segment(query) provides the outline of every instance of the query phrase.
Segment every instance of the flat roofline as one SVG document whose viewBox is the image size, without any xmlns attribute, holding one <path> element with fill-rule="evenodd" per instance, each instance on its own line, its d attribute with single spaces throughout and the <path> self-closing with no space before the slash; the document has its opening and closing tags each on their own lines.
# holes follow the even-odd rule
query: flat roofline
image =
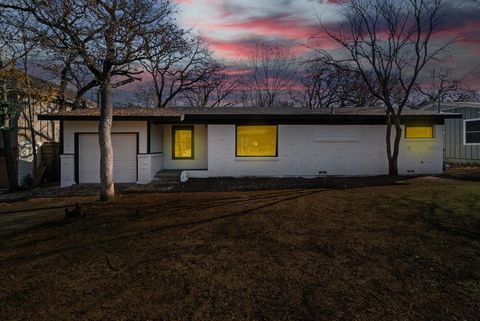
<svg viewBox="0 0 480 321">
<path fill-rule="evenodd" d="M 100 119 L 100 115 L 71 115 L 49 114 L 41 114 L 37 116 L 38 120 L 53 120 L 76 121 L 96 121 Z M 114 121 L 145 121 L 160 120 L 168 122 L 181 122 L 182 116 L 148 116 L 144 115 L 132 116 L 126 116 L 114 115 L 113 118 Z"/>
<path fill-rule="evenodd" d="M 385 115 L 376 114 L 372 115 L 352 114 L 187 114 L 179 116 L 151 116 L 145 115 L 113 116 L 113 121 L 151 121 L 157 123 L 176 123 L 202 124 L 206 123 L 217 124 L 256 123 L 274 122 L 280 124 L 382 124 L 386 124 Z M 461 114 L 441 114 L 401 115 L 401 123 L 412 122 L 428 122 L 436 124 L 443 124 L 445 118 L 462 118 Z M 51 114 L 47 115 L 38 115 L 38 120 L 88 121 L 98 121 L 100 117 L 97 115 L 62 115 Z"/>
</svg>

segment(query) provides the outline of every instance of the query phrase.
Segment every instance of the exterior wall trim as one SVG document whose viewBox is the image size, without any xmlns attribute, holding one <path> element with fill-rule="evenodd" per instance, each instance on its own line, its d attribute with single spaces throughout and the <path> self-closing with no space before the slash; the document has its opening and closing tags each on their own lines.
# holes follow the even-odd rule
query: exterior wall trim
<svg viewBox="0 0 480 321">
<path fill-rule="evenodd" d="M 472 121 L 480 121 L 480 118 L 473 118 L 471 119 L 467 119 L 463 120 L 463 126 L 462 130 L 463 138 L 463 145 L 468 146 L 479 146 L 480 144 L 480 143 L 467 143 L 466 140 L 466 123 Z"/>
</svg>

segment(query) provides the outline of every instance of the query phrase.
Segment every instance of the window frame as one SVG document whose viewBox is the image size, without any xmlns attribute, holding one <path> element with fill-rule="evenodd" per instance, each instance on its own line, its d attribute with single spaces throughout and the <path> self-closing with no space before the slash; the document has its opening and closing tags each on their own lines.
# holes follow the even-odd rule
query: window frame
<svg viewBox="0 0 480 321">
<path fill-rule="evenodd" d="M 172 126 L 172 160 L 193 160 L 195 155 L 195 147 L 194 149 L 195 144 L 194 133 L 194 125 L 176 125 Z M 175 145 L 176 131 L 179 130 L 187 130 L 191 131 L 191 156 L 189 157 L 176 157 L 175 154 Z"/>
<path fill-rule="evenodd" d="M 463 122 L 463 144 L 466 146 L 476 146 L 480 145 L 480 141 L 479 143 L 467 143 L 466 139 L 467 133 L 466 127 L 466 123 L 472 121 L 480 121 L 480 118 L 473 118 L 471 119 L 464 119 Z"/>
<path fill-rule="evenodd" d="M 436 138 L 435 131 L 435 124 L 429 123 L 428 124 L 422 123 L 406 123 L 404 127 L 404 139 L 407 140 L 432 140 Z M 432 129 L 432 136 L 430 137 L 407 137 L 407 127 L 431 127 Z"/>
<path fill-rule="evenodd" d="M 278 158 L 278 128 L 279 128 L 278 124 L 272 124 L 260 123 L 258 124 L 236 124 L 235 127 L 235 143 L 234 147 L 235 151 L 235 157 L 238 158 Z M 247 156 L 238 154 L 238 145 L 237 141 L 238 137 L 238 127 L 245 127 L 248 126 L 271 126 L 276 128 L 275 147 L 275 155 L 269 155 L 265 156 L 259 155 Z"/>
</svg>

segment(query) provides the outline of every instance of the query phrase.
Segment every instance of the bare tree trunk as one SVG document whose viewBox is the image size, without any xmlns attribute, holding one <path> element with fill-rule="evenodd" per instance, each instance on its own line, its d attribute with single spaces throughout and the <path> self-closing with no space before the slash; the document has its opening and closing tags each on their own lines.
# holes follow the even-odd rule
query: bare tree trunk
<svg viewBox="0 0 480 321">
<path fill-rule="evenodd" d="M 390 172 L 390 176 L 398 176 L 398 160 L 400 144 L 401 139 L 402 135 L 402 129 L 398 118 L 396 118 L 395 121 L 395 135 L 394 144 L 391 167 L 389 171 Z"/>
<path fill-rule="evenodd" d="M 401 139 L 403 130 L 402 130 L 400 122 L 398 116 L 389 114 L 387 112 L 387 120 L 386 141 L 388 161 L 388 170 L 389 176 L 398 176 L 398 160 L 400 144 Z M 393 143 L 393 152 L 392 149 L 392 128 L 396 129 L 395 130 L 395 135 Z"/>
<path fill-rule="evenodd" d="M 77 87 L 77 92 L 75 98 L 72 110 L 83 108 L 85 103 L 85 100 L 84 95 L 90 90 L 94 88 L 98 85 L 97 81 L 90 81 L 90 82 L 82 87 L 78 88 Z M 97 101 L 98 99 L 98 92 L 97 94 Z"/>
<path fill-rule="evenodd" d="M 5 152 L 5 161 L 7 170 L 7 174 L 9 186 L 9 191 L 14 191 L 18 189 L 18 180 L 16 162 L 17 162 L 16 155 L 13 150 L 12 143 L 12 132 L 14 135 L 17 131 L 12 130 L 11 122 L 13 121 L 10 119 L 9 114 L 7 110 L 3 111 L 2 127 L 6 129 L 2 131 L 2 138 L 4 146 Z M 6 85 L 3 82 L 2 87 L 3 96 L 2 98 L 4 102 L 7 102 L 8 98 Z M 0 61 L 0 66 L 2 62 Z"/>
<path fill-rule="evenodd" d="M 36 134 L 34 125 L 35 123 L 34 107 L 32 105 L 32 92 L 29 73 L 28 72 L 28 59 L 27 50 L 26 44 L 24 44 L 25 56 L 23 66 L 26 79 L 27 101 L 27 111 L 26 115 L 28 115 L 27 123 L 29 128 L 31 141 L 33 162 L 32 167 L 32 177 L 36 185 L 37 179 L 37 173 L 38 159 L 36 141 Z"/>
<path fill-rule="evenodd" d="M 12 131 L 10 130 L 6 130 L 2 132 L 2 136 L 5 152 L 5 159 L 8 179 L 9 185 L 9 190 L 14 191 L 18 189 L 18 181 L 16 164 L 16 160 L 15 153 L 12 147 L 11 139 L 11 135 Z"/>
<path fill-rule="evenodd" d="M 392 128 L 391 117 L 388 111 L 387 114 L 387 120 L 386 137 L 385 135 L 387 152 L 388 166 L 389 176 L 393 176 L 393 171 L 394 163 L 392 157 L 392 145 L 391 136 Z"/>
<path fill-rule="evenodd" d="M 66 109 L 65 102 L 65 94 L 68 81 L 67 76 L 68 78 L 69 66 L 66 66 L 62 69 L 61 74 L 61 78 L 59 88 L 59 95 L 58 93 L 59 99 L 58 97 L 59 103 L 59 107 L 60 111 L 64 111 Z"/>
<path fill-rule="evenodd" d="M 103 201 L 113 200 L 115 193 L 113 178 L 113 149 L 111 137 L 111 130 L 113 115 L 112 93 L 111 76 L 101 84 L 101 99 L 100 118 L 98 130 L 99 134 L 100 158 L 100 177 L 101 181 L 100 188 L 100 199 Z"/>
<path fill-rule="evenodd" d="M 34 125 L 35 123 L 33 108 L 30 95 L 29 93 L 28 96 L 27 100 L 28 106 L 28 124 L 30 133 L 32 149 L 32 155 L 33 159 L 32 168 L 32 177 L 35 183 L 37 180 L 38 158 L 38 157 L 36 141 L 36 134 Z"/>
</svg>

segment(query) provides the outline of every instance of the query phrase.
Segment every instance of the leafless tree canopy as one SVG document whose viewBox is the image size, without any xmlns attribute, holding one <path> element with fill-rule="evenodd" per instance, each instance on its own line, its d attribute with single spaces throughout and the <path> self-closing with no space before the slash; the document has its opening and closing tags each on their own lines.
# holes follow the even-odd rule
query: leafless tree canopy
<svg viewBox="0 0 480 321">
<path fill-rule="evenodd" d="M 200 36 L 191 37 L 189 32 L 178 29 L 171 31 L 168 46 L 151 48 L 149 52 L 149 58 L 142 60 L 142 65 L 152 78 L 153 90 L 156 97 L 157 107 L 161 108 L 178 104 L 201 107 L 217 107 L 229 103 L 225 100 L 232 94 L 233 87 L 226 80 L 223 73 L 225 66 L 214 59 L 205 42 Z"/>
<path fill-rule="evenodd" d="M 334 30 L 322 25 L 322 32 L 326 33 L 340 48 L 335 57 L 330 53 L 324 50 L 318 50 L 323 61 L 339 68 L 351 71 L 361 76 L 370 91 L 386 108 L 387 122 L 386 142 L 390 175 L 398 175 L 398 158 L 402 129 L 400 122 L 400 116 L 409 99 L 421 72 L 428 63 L 437 57 L 448 44 L 433 47 L 432 38 L 441 20 L 443 12 L 443 4 L 441 0 L 354 0 L 344 3 L 344 13 L 345 23 L 338 29 Z M 393 149 L 391 143 L 392 127 L 396 128 Z"/>
<path fill-rule="evenodd" d="M 8 11 L 4 11 L 0 10 L 0 132 L 2 145 L 5 150 L 5 157 L 9 186 L 12 191 L 18 188 L 18 182 L 16 164 L 16 151 L 14 147 L 16 144 L 18 128 L 18 119 L 21 109 L 17 99 L 19 86 L 17 86 L 18 81 L 14 76 L 19 74 L 17 67 L 18 60 L 26 57 L 31 49 L 31 46 L 25 40 L 25 30 L 20 28 L 23 24 L 25 18 L 24 14 L 13 15 Z"/>
<path fill-rule="evenodd" d="M 282 105 L 289 99 L 288 95 L 294 84 L 298 65 L 295 57 L 289 48 L 278 45 L 256 42 L 249 53 L 250 57 L 246 66 L 250 74 L 243 77 L 241 85 L 243 94 L 242 100 L 244 105 L 252 105 L 262 107 L 272 107 Z"/>
<path fill-rule="evenodd" d="M 213 61 L 206 66 L 209 71 L 204 79 L 198 81 L 196 85 L 191 88 L 191 90 L 184 91 L 180 98 L 181 104 L 183 105 L 197 107 L 208 107 L 212 108 L 221 107 L 227 107 L 235 105 L 238 101 L 238 97 L 236 97 L 237 81 L 227 74 L 227 66 L 221 63 Z"/>
<path fill-rule="evenodd" d="M 468 81 L 470 74 L 475 73 L 475 69 L 460 77 L 453 77 L 451 69 L 439 68 L 438 69 L 434 68 L 429 73 L 430 83 L 416 84 L 414 90 L 412 108 L 418 108 L 433 103 L 449 102 L 472 101 L 480 101 L 480 95 L 469 87 Z"/>
<path fill-rule="evenodd" d="M 113 169 L 113 152 L 111 138 L 112 112 L 112 88 L 137 80 L 140 71 L 136 65 L 140 60 L 148 58 L 153 46 L 163 46 L 175 24 L 173 16 L 174 8 L 169 0 L 101 0 L 97 1 L 79 0 L 46 1 L 42 0 L 1 0 L 0 8 L 13 11 L 30 13 L 31 18 L 29 28 L 44 48 L 77 58 L 91 73 L 100 87 L 101 95 L 101 104 L 99 128 L 101 195 L 102 200 L 106 200 L 114 196 Z"/>
<path fill-rule="evenodd" d="M 328 108 L 332 110 L 339 107 L 370 107 L 377 104 L 377 100 L 368 89 L 363 80 L 357 73 L 350 71 L 347 67 L 342 68 L 329 64 L 325 63 L 320 60 L 313 60 L 305 63 L 303 69 L 301 82 L 304 88 L 292 91 L 292 98 L 295 102 L 299 106 L 311 109 L 318 108 Z"/>
</svg>

